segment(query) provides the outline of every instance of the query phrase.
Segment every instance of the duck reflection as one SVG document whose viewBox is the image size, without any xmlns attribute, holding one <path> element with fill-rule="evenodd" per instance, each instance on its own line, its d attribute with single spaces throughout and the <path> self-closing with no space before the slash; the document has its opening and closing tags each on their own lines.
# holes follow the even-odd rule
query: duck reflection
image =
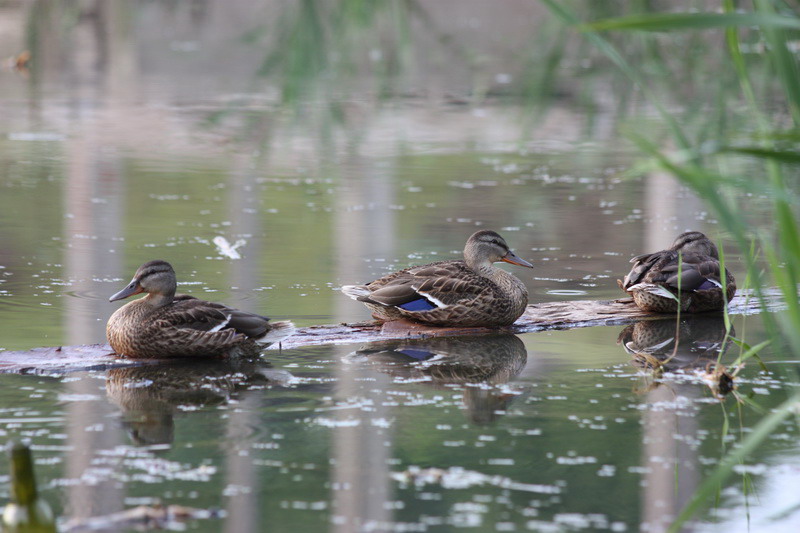
<svg viewBox="0 0 800 533">
<path fill-rule="evenodd" d="M 654 371 L 659 376 L 665 372 L 678 372 L 699 374 L 717 396 L 726 394 L 733 390 L 733 378 L 718 361 L 732 343 L 731 336 L 736 335 L 732 328 L 727 335 L 723 316 L 693 316 L 681 317 L 679 324 L 674 320 L 641 321 L 628 326 L 621 331 L 617 341 L 633 358 L 632 363 L 641 368 Z"/>
<path fill-rule="evenodd" d="M 174 440 L 174 416 L 181 408 L 210 406 L 225 404 L 240 392 L 259 386 L 289 383 L 294 378 L 289 372 L 274 369 L 265 361 L 196 361 L 188 362 L 178 361 L 164 364 L 118 368 L 109 370 L 106 379 L 106 391 L 110 400 L 122 409 L 122 422 L 135 444 L 142 445 L 169 444 Z"/>
<path fill-rule="evenodd" d="M 367 364 L 398 379 L 430 381 L 434 387 L 445 387 L 455 385 L 469 385 L 464 388 L 464 403 L 470 419 L 474 422 L 484 424 L 496 419 L 498 411 L 502 411 L 516 394 L 492 385 L 501 385 L 508 382 L 522 371 L 527 362 L 527 353 L 524 343 L 516 335 L 503 333 L 479 336 L 460 336 L 386 341 L 374 343 L 345 357 L 346 362 Z"/>
</svg>

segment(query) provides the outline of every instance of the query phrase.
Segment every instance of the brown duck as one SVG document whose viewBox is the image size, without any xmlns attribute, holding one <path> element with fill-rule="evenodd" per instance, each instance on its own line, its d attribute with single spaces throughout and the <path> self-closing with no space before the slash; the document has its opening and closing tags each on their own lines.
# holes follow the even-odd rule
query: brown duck
<svg viewBox="0 0 800 533">
<path fill-rule="evenodd" d="M 269 322 L 269 318 L 231 308 L 221 304 L 204 301 L 188 295 L 175 294 L 177 286 L 176 275 L 171 265 L 165 261 L 155 260 L 144 264 L 138 269 L 129 285 L 109 298 L 111 302 L 144 292 L 147 296 L 129 303 L 120 308 L 112 315 L 107 324 L 107 339 L 117 354 L 135 358 L 256 356 L 267 345 L 280 341 L 295 331 L 292 322 Z"/>
<path fill-rule="evenodd" d="M 689 231 L 678 236 L 669 249 L 634 257 L 631 261 L 634 265 L 623 281 L 618 281 L 619 286 L 632 296 L 637 306 L 645 311 L 668 313 L 677 313 L 679 299 L 681 311 L 691 313 L 723 310 L 726 300 L 730 301 L 736 290 L 735 280 L 729 271 L 725 269 L 724 294 L 718 250 L 714 243 L 701 232 Z"/>
<path fill-rule="evenodd" d="M 527 287 L 517 278 L 492 264 L 500 261 L 532 268 L 531 264 L 515 255 L 509 248 L 503 238 L 494 231 L 483 230 L 475 233 L 468 240 L 464 249 L 464 260 L 443 261 L 409 268 L 385 276 L 368 284 L 343 286 L 342 292 L 354 299 L 365 303 L 377 320 L 388 321 L 404 318 L 423 323 L 440 326 L 481 327 L 510 326 L 526 309 L 528 298 Z"/>
</svg>

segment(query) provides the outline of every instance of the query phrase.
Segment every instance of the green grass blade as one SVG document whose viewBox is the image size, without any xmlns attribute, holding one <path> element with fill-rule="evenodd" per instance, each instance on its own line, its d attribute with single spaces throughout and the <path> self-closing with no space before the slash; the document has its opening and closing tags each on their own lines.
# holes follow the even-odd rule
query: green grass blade
<svg viewBox="0 0 800 533">
<path fill-rule="evenodd" d="M 586 29 L 583 34 L 594 46 L 604 54 L 627 76 L 638 86 L 656 108 L 659 114 L 668 125 L 670 130 L 682 149 L 688 149 L 690 145 L 688 140 L 672 114 L 663 105 L 644 80 L 639 71 L 631 66 L 611 43 L 594 30 Z M 540 0 L 557 16 L 567 24 L 576 27 L 581 26 L 580 21 L 572 10 L 562 2 L 555 0 Z"/>
<path fill-rule="evenodd" d="M 791 40 L 785 31 L 786 27 L 774 25 L 761 26 L 765 38 L 770 47 L 769 55 L 776 70 L 779 78 L 784 87 L 784 94 L 787 99 L 795 126 L 800 125 L 800 71 L 795 57 L 789 50 L 787 45 Z M 772 2 L 765 0 L 754 0 L 754 7 L 761 15 L 770 17 L 777 16 Z M 796 17 L 785 16 L 786 21 L 798 21 Z"/>
<path fill-rule="evenodd" d="M 758 361 L 762 370 L 766 371 L 768 370 L 761 359 L 757 355 L 759 352 L 772 343 L 771 339 L 766 340 L 752 347 L 747 343 L 734 338 L 734 342 L 745 349 L 745 352 L 743 353 L 734 361 L 733 366 L 737 366 L 751 357 L 755 357 Z"/>
<path fill-rule="evenodd" d="M 800 152 L 789 150 L 782 150 L 754 147 L 737 147 L 723 146 L 718 149 L 718 152 L 736 153 L 765 159 L 769 159 L 784 163 L 800 163 Z"/>
<path fill-rule="evenodd" d="M 732 472 L 735 465 L 740 463 L 770 436 L 783 421 L 800 407 L 800 394 L 796 394 L 782 404 L 754 427 L 741 444 L 725 456 L 718 466 L 701 485 L 677 518 L 671 525 L 669 529 L 669 533 L 677 533 L 685 522 L 693 515 L 710 499 L 718 492 L 720 486 Z"/>
<path fill-rule="evenodd" d="M 775 14 L 755 12 L 739 13 L 719 13 L 699 12 L 673 13 L 641 14 L 602 20 L 580 25 L 577 28 L 582 31 L 588 30 L 597 31 L 622 30 L 655 31 L 697 30 L 702 29 L 737 27 L 750 27 L 754 26 L 789 29 L 800 29 L 800 20 Z"/>
<path fill-rule="evenodd" d="M 785 130 L 768 130 L 760 132 L 754 136 L 756 138 L 764 140 L 779 141 L 800 142 L 800 130 L 796 129 L 789 129 Z"/>
</svg>

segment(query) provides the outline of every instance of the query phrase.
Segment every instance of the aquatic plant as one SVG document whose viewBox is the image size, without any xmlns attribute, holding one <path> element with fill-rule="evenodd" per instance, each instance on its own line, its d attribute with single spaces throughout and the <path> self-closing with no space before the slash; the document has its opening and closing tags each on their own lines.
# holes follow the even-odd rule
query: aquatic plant
<svg viewBox="0 0 800 533">
<path fill-rule="evenodd" d="M 798 282 L 800 278 L 800 228 L 797 221 L 797 194 L 789 185 L 788 168 L 800 161 L 800 66 L 790 48 L 800 29 L 800 17 L 784 3 L 768 0 L 754 0 L 751 11 L 744 11 L 732 0 L 724 0 L 722 12 L 648 12 L 584 22 L 568 3 L 542 0 L 557 18 L 576 29 L 627 76 L 668 126 L 670 134 L 667 140 L 657 140 L 635 131 L 630 132 L 632 140 L 649 159 L 641 168 L 666 170 L 693 190 L 714 211 L 721 225 L 742 250 L 752 250 L 745 257 L 748 279 L 763 302 L 765 288 L 774 285 L 779 288 L 786 305 L 786 311 L 764 315 L 773 342 L 778 343 L 796 355 L 800 355 L 800 302 L 798 298 Z M 713 67 L 721 82 L 711 116 L 720 118 L 725 110 L 745 106 L 748 129 L 720 127 L 711 136 L 707 128 L 692 139 L 687 121 L 669 110 L 669 104 L 654 88 L 649 70 L 628 61 L 611 39 L 623 36 L 631 39 L 656 32 L 682 32 L 693 37 L 710 28 L 724 32 L 726 57 Z M 745 439 L 722 459 L 718 466 L 699 488 L 671 527 L 674 532 L 718 493 L 720 485 L 731 473 L 734 465 L 741 461 L 772 433 L 786 418 L 797 412 L 800 394 L 795 394 L 762 420 Z M 748 194 L 755 191 L 769 198 L 776 228 L 774 233 L 756 229 L 747 222 L 745 207 Z M 743 159 L 765 177 L 738 175 Z M 766 70 L 778 83 L 754 82 L 754 75 Z M 739 361 L 752 356 L 766 344 L 753 347 L 747 346 Z M 758 263 L 756 249 L 760 250 L 766 261 L 766 269 Z M 651 57 L 663 70 L 668 68 L 663 58 Z M 725 84 L 735 79 L 738 92 Z M 750 58 L 745 57 L 744 50 L 754 51 Z"/>
<path fill-rule="evenodd" d="M 38 495 L 31 453 L 29 446 L 21 442 L 12 440 L 7 443 L 6 448 L 8 454 L 11 476 L 11 489 L 12 501 L 4 507 L 2 515 L 2 531 L 9 532 L 43 533 L 56 531 L 55 521 L 52 510 L 47 502 Z"/>
</svg>

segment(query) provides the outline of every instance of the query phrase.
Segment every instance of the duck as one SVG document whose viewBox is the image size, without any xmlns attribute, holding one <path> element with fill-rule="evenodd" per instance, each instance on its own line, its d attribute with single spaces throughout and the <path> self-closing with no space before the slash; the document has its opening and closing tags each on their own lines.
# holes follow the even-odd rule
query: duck
<svg viewBox="0 0 800 533">
<path fill-rule="evenodd" d="M 346 295 L 365 304 L 372 312 L 373 317 L 380 322 L 404 319 L 435 326 L 458 327 L 498 327 L 509 326 L 524 313 L 528 302 L 528 293 L 525 285 L 515 276 L 495 266 L 495 262 L 504 262 L 533 269 L 532 264 L 516 255 L 497 232 L 489 230 L 481 230 L 470 236 L 463 251 L 464 260 L 441 261 L 409 268 L 389 274 L 364 285 L 344 285 L 340 290 Z"/>
<path fill-rule="evenodd" d="M 256 357 L 264 347 L 280 341 L 294 333 L 295 327 L 290 321 L 273 322 L 267 317 L 199 299 L 186 294 L 176 294 L 177 282 L 175 271 L 167 261 L 153 259 L 140 266 L 129 284 L 109 298 L 110 303 L 141 293 L 146 293 L 145 297 L 128 303 L 115 311 L 108 321 L 106 331 L 109 343 L 118 355 L 133 358 L 222 357 Z"/>
<path fill-rule="evenodd" d="M 733 275 L 726 268 L 724 283 L 722 279 L 718 248 L 708 237 L 699 231 L 688 231 L 679 235 L 668 249 L 656 252 L 639 255 L 631 259 L 632 268 L 622 281 L 618 280 L 619 287 L 632 296 L 635 304 L 644 311 L 662 313 L 677 313 L 679 300 L 681 312 L 696 313 L 723 310 L 726 301 L 730 301 L 737 290 Z"/>
</svg>

